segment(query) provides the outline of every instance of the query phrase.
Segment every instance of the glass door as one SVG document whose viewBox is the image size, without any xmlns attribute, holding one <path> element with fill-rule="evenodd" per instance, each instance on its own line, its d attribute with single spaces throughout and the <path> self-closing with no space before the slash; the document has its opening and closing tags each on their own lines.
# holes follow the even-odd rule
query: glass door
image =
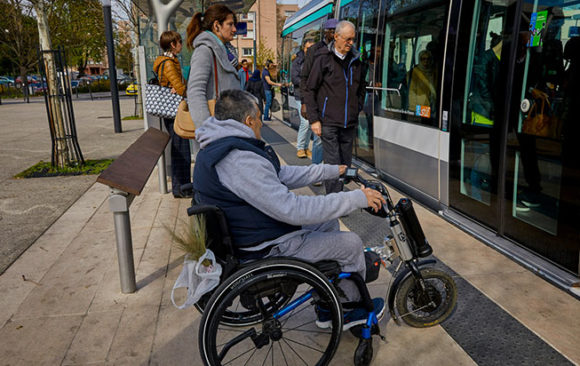
<svg viewBox="0 0 580 366">
<path fill-rule="evenodd" d="M 505 126 L 504 110 L 506 91 L 509 86 L 507 80 L 510 53 L 504 42 L 510 35 L 515 12 L 515 2 L 508 0 L 474 0 L 472 6 L 463 6 L 462 19 L 469 19 L 458 32 L 459 38 L 454 81 L 453 110 L 451 129 L 449 196 L 451 206 L 458 210 L 495 230 L 499 229 L 498 212 L 498 195 L 501 142 L 502 130 Z"/>
<path fill-rule="evenodd" d="M 579 144 L 577 140 L 580 118 L 575 108 L 580 103 L 580 2 L 561 0 L 528 0 L 522 4 L 516 54 L 507 139 L 505 179 L 506 183 L 504 212 L 505 234 L 537 253 L 574 273 L 578 273 L 580 245 L 580 232 L 577 218 L 580 214 L 579 176 L 578 162 L 580 158 Z"/>
<path fill-rule="evenodd" d="M 376 41 L 378 22 L 378 9 L 380 5 L 380 0 L 364 0 L 361 2 L 358 30 L 358 40 L 357 44 L 364 67 L 364 79 L 366 83 L 366 92 L 362 110 L 359 114 L 356 136 L 354 147 L 356 156 L 374 166 L 373 131 L 373 119 L 375 104 L 378 109 L 378 92 L 373 88 L 380 87 L 380 83 L 375 86 L 375 57 L 377 52 Z"/>
</svg>

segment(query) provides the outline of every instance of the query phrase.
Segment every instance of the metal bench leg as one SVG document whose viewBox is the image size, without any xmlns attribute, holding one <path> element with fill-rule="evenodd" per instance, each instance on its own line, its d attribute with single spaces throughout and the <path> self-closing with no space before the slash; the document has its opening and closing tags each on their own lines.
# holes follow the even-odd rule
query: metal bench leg
<svg viewBox="0 0 580 366">
<path fill-rule="evenodd" d="M 129 208 L 134 196 L 125 192 L 116 189 L 112 189 L 109 198 L 109 206 L 114 215 L 115 232 L 116 238 L 119 270 L 122 293 L 132 293 L 136 291 L 136 284 L 133 255 Z"/>
</svg>

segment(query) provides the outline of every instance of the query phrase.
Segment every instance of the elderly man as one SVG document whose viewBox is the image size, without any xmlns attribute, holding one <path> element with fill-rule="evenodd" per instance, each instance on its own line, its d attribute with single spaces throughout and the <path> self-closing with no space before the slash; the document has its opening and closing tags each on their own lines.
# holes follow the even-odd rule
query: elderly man
<svg viewBox="0 0 580 366">
<path fill-rule="evenodd" d="M 303 99 L 307 107 L 307 116 L 313 132 L 322 137 L 324 161 L 329 164 L 339 164 L 350 165 L 352 161 L 352 148 L 359 113 L 364 103 L 365 83 L 362 74 L 363 68 L 359 56 L 359 52 L 353 48 L 356 34 L 354 25 L 348 21 L 342 21 L 337 24 L 333 41 L 326 47 L 321 48 L 316 52 L 313 66 L 305 86 L 302 90 Z M 325 182 L 326 193 L 341 192 L 344 185 L 336 178 Z"/>
<path fill-rule="evenodd" d="M 325 196 L 311 196 L 297 195 L 289 189 L 299 188 L 324 179 L 335 179 L 346 170 L 346 166 L 320 164 L 307 166 L 282 166 L 273 149 L 261 141 L 261 115 L 255 97 L 245 91 L 229 90 L 221 93 L 215 107 L 215 117 L 209 117 L 195 133 L 201 148 L 196 160 L 194 171 L 194 182 L 195 198 L 198 203 L 216 205 L 224 211 L 230 230 L 236 255 L 242 259 L 253 259 L 278 256 L 288 256 L 312 262 L 328 259 L 337 261 L 343 271 L 359 273 L 364 279 L 365 273 L 365 263 L 361 239 L 354 232 L 340 232 L 337 218 L 359 208 L 372 207 L 377 210 L 385 201 L 378 192 L 367 188 Z M 366 321 L 366 313 L 357 308 L 346 314 L 345 329 Z M 345 280 L 340 283 L 347 301 L 358 301 L 360 296 L 353 282 Z M 382 315 L 384 304 L 383 299 L 374 299 L 376 313 Z M 318 326 L 329 327 L 330 323 L 321 310 Z"/>
</svg>

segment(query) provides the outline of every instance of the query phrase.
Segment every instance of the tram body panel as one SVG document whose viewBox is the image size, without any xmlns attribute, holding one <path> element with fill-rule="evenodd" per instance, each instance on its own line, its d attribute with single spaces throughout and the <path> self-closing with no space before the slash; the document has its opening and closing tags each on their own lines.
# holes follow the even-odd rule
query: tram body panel
<svg viewBox="0 0 580 366">
<path fill-rule="evenodd" d="M 378 171 L 389 178 L 394 178 L 444 204 L 448 204 L 447 188 L 448 184 L 449 148 L 449 133 L 432 128 L 382 117 L 375 115 L 374 122 L 375 166 Z M 436 177 L 440 177 L 439 182 Z"/>
</svg>

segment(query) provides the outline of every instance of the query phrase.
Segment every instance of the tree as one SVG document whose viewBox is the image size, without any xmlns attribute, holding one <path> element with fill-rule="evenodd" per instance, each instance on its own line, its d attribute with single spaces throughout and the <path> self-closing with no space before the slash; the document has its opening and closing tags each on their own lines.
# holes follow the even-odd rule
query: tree
<svg viewBox="0 0 580 366">
<path fill-rule="evenodd" d="M 48 115 L 51 131 L 56 142 L 54 145 L 55 152 L 54 156 L 56 165 L 61 168 L 68 166 L 70 162 L 68 146 L 66 142 L 66 131 L 64 125 L 63 111 L 60 99 L 57 97 L 50 97 L 48 101 L 49 114 Z M 52 46 L 48 18 L 48 13 L 49 5 L 43 0 L 30 0 L 34 8 L 36 14 L 40 47 L 41 52 L 52 50 Z M 49 90 L 58 90 L 57 76 L 54 54 L 50 52 L 46 52 L 43 57 L 44 67 L 46 74 L 46 80 Z"/>
<path fill-rule="evenodd" d="M 46 9 L 47 13 L 52 41 L 55 48 L 60 47 L 64 48 L 67 52 L 67 64 L 77 66 L 79 73 L 83 74 L 89 60 L 98 61 L 102 59 L 105 41 L 103 20 L 102 5 L 99 0 L 50 0 L 50 9 Z"/>
<path fill-rule="evenodd" d="M 8 59 L 15 67 L 23 79 L 25 93 L 28 97 L 28 81 L 27 74 L 38 64 L 38 55 L 35 51 L 38 47 L 38 34 L 36 22 L 29 4 L 23 0 L 0 0 L 0 23 L 3 27 L 0 31 L 0 48 L 2 55 Z"/>
<path fill-rule="evenodd" d="M 263 68 L 267 60 L 275 60 L 275 55 L 274 51 L 269 48 L 265 45 L 265 41 L 263 37 L 260 37 L 259 42 L 257 53 L 256 61 L 257 63 L 257 67 L 261 69 Z"/>
</svg>

